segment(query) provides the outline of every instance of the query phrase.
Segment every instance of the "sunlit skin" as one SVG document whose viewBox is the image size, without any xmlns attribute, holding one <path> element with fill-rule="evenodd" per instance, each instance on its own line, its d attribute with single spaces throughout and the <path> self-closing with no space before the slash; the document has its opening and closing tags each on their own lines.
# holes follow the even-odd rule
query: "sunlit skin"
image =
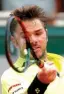
<svg viewBox="0 0 64 94">
<path fill-rule="evenodd" d="M 33 49 L 36 54 L 36 55 L 39 59 L 42 55 L 45 56 L 42 54 L 45 54 L 47 42 L 47 32 L 45 28 L 44 27 L 44 23 L 43 25 L 41 21 L 37 19 L 32 19 L 34 20 L 31 20 L 27 21 L 29 20 L 23 21 L 23 23 L 25 28 L 30 41 L 31 45 Z M 15 46 L 20 48 L 21 50 L 22 48 L 22 51 L 26 48 L 25 43 L 25 39 L 24 34 L 21 27 L 19 26 L 21 25 L 18 25 L 15 31 L 16 32 L 14 38 L 15 36 L 16 41 L 14 41 Z"/>
<path fill-rule="evenodd" d="M 31 45 L 33 49 L 36 54 L 36 55 L 38 58 L 43 57 L 44 57 L 43 59 L 44 59 L 48 56 L 46 55 L 45 57 L 44 56 L 46 52 L 47 40 L 48 42 L 47 35 L 47 31 L 44 27 L 44 24 L 38 19 L 31 19 L 33 20 L 29 20 L 23 21 L 23 24 L 25 28 L 30 41 Z M 44 66 L 42 66 L 44 67 L 39 70 L 41 71 L 39 71 L 37 76 L 40 81 L 44 83 L 49 83 L 53 81 L 56 77 L 57 72 L 55 68 L 53 66 L 55 65 L 51 64 L 48 64 L 48 67 Z M 18 25 L 15 32 L 14 37 L 11 37 L 12 40 L 16 48 L 17 46 L 20 50 L 21 49 L 21 47 L 23 52 L 26 47 L 25 42 L 25 37 L 23 32 L 20 26 L 21 25 Z M 52 63 L 51 61 L 50 63 Z"/>
<path fill-rule="evenodd" d="M 30 43 L 37 57 L 40 58 L 42 55 L 43 54 L 45 53 L 47 42 L 47 33 L 45 32 L 47 32 L 45 28 L 44 27 L 44 23 L 43 25 L 41 21 L 37 19 L 34 19 L 29 21 L 28 20 L 23 22 L 25 28 L 30 41 Z"/>
</svg>

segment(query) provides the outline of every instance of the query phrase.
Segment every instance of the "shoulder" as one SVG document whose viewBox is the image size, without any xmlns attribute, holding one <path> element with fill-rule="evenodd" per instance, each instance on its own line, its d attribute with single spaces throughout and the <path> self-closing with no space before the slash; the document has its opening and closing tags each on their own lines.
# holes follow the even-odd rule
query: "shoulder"
<svg viewBox="0 0 64 94">
<path fill-rule="evenodd" d="M 3 72 L 2 76 L 1 77 L 1 83 L 9 82 L 13 80 L 15 78 L 13 77 L 17 77 L 15 76 L 19 74 L 15 71 L 10 67 L 11 68 L 9 68 Z"/>
<path fill-rule="evenodd" d="M 60 64 L 64 63 L 64 57 L 61 55 L 53 53 L 47 53 L 47 56 L 48 60 L 58 63 L 62 63 Z"/>
<path fill-rule="evenodd" d="M 64 75 L 64 57 L 60 55 L 52 53 L 47 53 L 48 60 L 53 61 L 53 62 L 57 69 L 60 73 L 62 75 Z"/>
<path fill-rule="evenodd" d="M 1 81 L 4 80 L 8 79 L 15 76 L 16 75 L 17 75 L 19 74 L 15 71 L 10 67 L 11 68 L 9 68 L 6 70 L 4 72 L 1 77 Z M 18 67 L 23 65 L 24 64 L 20 62 L 23 61 L 24 63 L 24 59 L 20 57 L 19 57 L 15 63 L 15 67 L 16 65 Z"/>
<path fill-rule="evenodd" d="M 47 57 L 50 59 L 64 59 L 64 57 L 58 54 L 52 53 L 47 53 Z"/>
<path fill-rule="evenodd" d="M 1 81 L 3 81 L 5 78 L 5 80 L 9 77 L 12 72 L 13 74 L 13 69 L 11 68 L 7 68 L 9 69 L 5 70 L 1 77 Z"/>
</svg>

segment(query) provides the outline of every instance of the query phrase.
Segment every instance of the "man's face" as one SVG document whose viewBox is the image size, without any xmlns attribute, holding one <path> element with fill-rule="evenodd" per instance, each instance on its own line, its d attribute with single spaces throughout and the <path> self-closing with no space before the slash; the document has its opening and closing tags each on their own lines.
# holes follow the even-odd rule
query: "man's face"
<svg viewBox="0 0 64 94">
<path fill-rule="evenodd" d="M 46 50 L 47 40 L 47 36 L 46 31 L 44 27 L 44 24 L 38 19 L 34 19 L 32 20 L 28 20 L 23 22 L 25 28 L 30 41 L 32 47 L 34 51 L 38 58 L 42 56 L 45 52 Z"/>
<path fill-rule="evenodd" d="M 43 56 L 46 50 L 47 40 L 47 36 L 46 31 L 44 27 L 44 24 L 38 19 L 32 19 L 34 20 L 29 20 L 23 21 L 24 26 L 26 30 L 28 36 L 32 47 L 34 51 L 38 58 L 42 56 L 42 54 Z M 23 31 L 22 30 L 19 24 L 16 29 L 15 38 L 17 42 L 18 47 L 21 48 L 22 48 L 22 53 L 26 47 L 26 45 L 24 44 L 26 44 Z"/>
</svg>

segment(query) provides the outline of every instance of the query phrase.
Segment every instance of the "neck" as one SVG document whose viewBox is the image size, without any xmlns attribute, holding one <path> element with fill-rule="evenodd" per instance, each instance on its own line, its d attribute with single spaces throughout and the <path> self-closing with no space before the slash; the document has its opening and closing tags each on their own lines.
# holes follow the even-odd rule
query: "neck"
<svg viewBox="0 0 64 94">
<path fill-rule="evenodd" d="M 40 60 L 47 61 L 47 51 L 44 51 L 41 57 L 39 57 Z M 32 54 L 30 54 L 30 59 L 34 60 L 34 56 L 33 58 Z"/>
<path fill-rule="evenodd" d="M 47 61 L 47 51 L 44 51 L 44 52 L 40 58 L 39 57 L 40 60 Z"/>
</svg>

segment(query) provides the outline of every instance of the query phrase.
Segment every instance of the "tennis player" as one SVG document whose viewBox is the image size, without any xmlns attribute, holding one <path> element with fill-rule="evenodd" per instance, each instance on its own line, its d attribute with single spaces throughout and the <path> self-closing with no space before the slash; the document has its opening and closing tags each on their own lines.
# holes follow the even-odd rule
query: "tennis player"
<svg viewBox="0 0 64 94">
<path fill-rule="evenodd" d="M 56 54 L 50 53 L 47 52 L 47 46 L 48 38 L 46 26 L 47 19 L 44 12 L 43 11 L 39 6 L 33 5 L 29 5 L 31 6 L 25 6 L 21 8 L 19 8 L 15 10 L 11 13 L 10 17 L 13 16 L 18 19 L 22 22 L 24 27 L 26 31 L 24 35 L 24 32 L 22 28 L 22 25 L 16 24 L 14 24 L 15 20 L 12 21 L 12 26 L 15 25 L 16 25 L 16 27 L 15 29 L 13 28 L 12 27 L 10 28 L 15 30 L 12 30 L 11 39 L 15 47 L 19 49 L 20 51 L 20 55 L 18 59 L 15 63 L 15 65 L 18 67 L 20 67 L 25 64 L 23 63 L 26 62 L 26 55 L 29 53 L 30 53 L 30 57 L 28 58 L 29 62 L 27 69 L 26 68 L 24 72 L 19 73 L 12 69 L 11 67 L 4 72 L 1 78 L 2 90 L 2 94 L 64 94 L 64 58 L 61 56 Z M 31 50 L 31 47 L 29 52 L 26 49 L 26 44 L 29 48 L 25 40 L 27 36 L 28 39 L 30 39 L 26 41 L 29 41 L 32 48 Z M 39 65 L 38 63 L 37 65 L 38 61 L 36 61 L 34 57 L 33 52 L 34 52 L 36 56 L 40 61 Z"/>
</svg>

